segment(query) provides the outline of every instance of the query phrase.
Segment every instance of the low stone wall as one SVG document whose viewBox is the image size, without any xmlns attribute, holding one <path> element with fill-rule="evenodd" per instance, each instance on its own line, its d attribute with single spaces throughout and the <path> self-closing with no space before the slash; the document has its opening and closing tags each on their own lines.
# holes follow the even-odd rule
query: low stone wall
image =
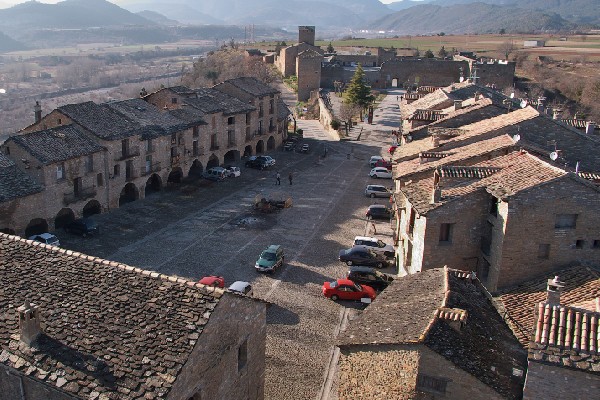
<svg viewBox="0 0 600 400">
<path fill-rule="evenodd" d="M 331 123 L 335 118 L 332 112 L 326 107 L 325 103 L 320 96 L 318 100 L 319 108 L 319 120 L 324 129 L 329 133 L 331 133 L 338 140 L 340 140 L 339 132 L 331 127 Z"/>
</svg>

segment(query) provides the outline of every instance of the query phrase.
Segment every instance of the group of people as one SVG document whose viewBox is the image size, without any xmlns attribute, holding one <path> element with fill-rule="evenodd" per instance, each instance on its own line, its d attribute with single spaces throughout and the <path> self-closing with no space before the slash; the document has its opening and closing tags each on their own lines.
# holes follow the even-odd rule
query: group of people
<svg viewBox="0 0 600 400">
<path fill-rule="evenodd" d="M 276 185 L 281 185 L 281 176 L 279 172 L 277 172 L 276 175 Z M 293 180 L 293 176 L 291 171 L 288 176 L 290 186 L 291 185 L 292 185 Z"/>
</svg>

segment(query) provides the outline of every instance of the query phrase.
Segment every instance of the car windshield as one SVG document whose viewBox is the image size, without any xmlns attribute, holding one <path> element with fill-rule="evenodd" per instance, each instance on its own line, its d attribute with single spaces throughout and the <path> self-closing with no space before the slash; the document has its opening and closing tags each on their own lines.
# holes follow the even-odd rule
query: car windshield
<svg viewBox="0 0 600 400">
<path fill-rule="evenodd" d="M 354 286 L 357 291 L 362 291 L 362 286 L 358 284 L 355 284 Z"/>
<path fill-rule="evenodd" d="M 276 260 L 276 256 L 274 253 L 270 252 L 264 251 L 261 255 L 260 257 L 265 260 L 270 261 L 274 261 Z"/>
</svg>

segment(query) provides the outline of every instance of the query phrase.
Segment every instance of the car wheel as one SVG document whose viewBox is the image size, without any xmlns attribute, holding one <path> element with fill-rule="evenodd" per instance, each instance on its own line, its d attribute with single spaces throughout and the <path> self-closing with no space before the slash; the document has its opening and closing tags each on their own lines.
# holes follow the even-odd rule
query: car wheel
<svg viewBox="0 0 600 400">
<path fill-rule="evenodd" d="M 348 261 L 345 263 L 349 266 L 352 266 L 353 264 L 353 262 L 349 260 L 350 261 Z"/>
<path fill-rule="evenodd" d="M 376 265 L 377 268 L 383 268 L 383 264 L 382 262 L 378 262 Z"/>
<path fill-rule="evenodd" d="M 370 196 L 371 198 L 375 198 L 376 197 L 374 193 L 373 192 Z"/>
<path fill-rule="evenodd" d="M 336 295 L 332 295 L 331 298 L 331 300 L 336 301 L 340 298 Z"/>
<path fill-rule="evenodd" d="M 371 220 L 372 218 L 372 216 L 371 215 L 367 215 L 366 219 L 367 217 L 367 220 Z"/>
</svg>

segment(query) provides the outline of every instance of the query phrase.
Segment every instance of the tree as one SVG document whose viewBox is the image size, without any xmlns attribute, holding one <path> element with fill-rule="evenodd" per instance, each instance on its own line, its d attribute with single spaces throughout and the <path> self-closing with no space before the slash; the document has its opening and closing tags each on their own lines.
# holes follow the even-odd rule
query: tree
<svg viewBox="0 0 600 400">
<path fill-rule="evenodd" d="M 334 47 L 333 47 L 331 42 L 329 42 L 329 45 L 327 47 L 327 53 L 334 53 L 335 51 Z"/>
<path fill-rule="evenodd" d="M 360 63 L 358 66 L 354 74 L 345 91 L 345 97 L 348 104 L 359 106 L 363 110 L 369 106 L 374 101 L 374 97 L 371 93 L 371 88 L 365 84 L 365 73 Z"/>
<path fill-rule="evenodd" d="M 413 55 L 415 57 L 420 57 L 420 52 L 418 48 L 416 48 L 415 50 L 414 48 Z"/>
<path fill-rule="evenodd" d="M 438 56 L 441 58 L 446 58 L 448 56 L 448 52 L 446 51 L 444 46 L 442 46 L 438 52 Z"/>
<path fill-rule="evenodd" d="M 360 106 L 354 105 L 347 102 L 343 102 L 340 108 L 339 118 L 344 122 L 346 135 L 348 134 L 348 130 L 352 125 L 352 119 L 355 115 L 359 114 L 361 110 Z"/>
<path fill-rule="evenodd" d="M 434 58 L 434 55 L 432 51 L 431 50 L 427 50 L 424 54 L 425 58 Z"/>
<path fill-rule="evenodd" d="M 503 29 L 500 29 L 499 33 L 500 35 L 504 35 L 506 33 L 506 29 L 505 28 L 501 28 Z"/>
<path fill-rule="evenodd" d="M 512 41 L 506 41 L 501 44 L 499 48 L 499 49 L 504 55 L 506 60 L 507 58 L 508 60 L 509 55 L 515 51 L 515 47 L 513 42 Z"/>
<path fill-rule="evenodd" d="M 440 31 L 439 36 L 445 36 L 445 32 L 441 32 Z"/>
</svg>

